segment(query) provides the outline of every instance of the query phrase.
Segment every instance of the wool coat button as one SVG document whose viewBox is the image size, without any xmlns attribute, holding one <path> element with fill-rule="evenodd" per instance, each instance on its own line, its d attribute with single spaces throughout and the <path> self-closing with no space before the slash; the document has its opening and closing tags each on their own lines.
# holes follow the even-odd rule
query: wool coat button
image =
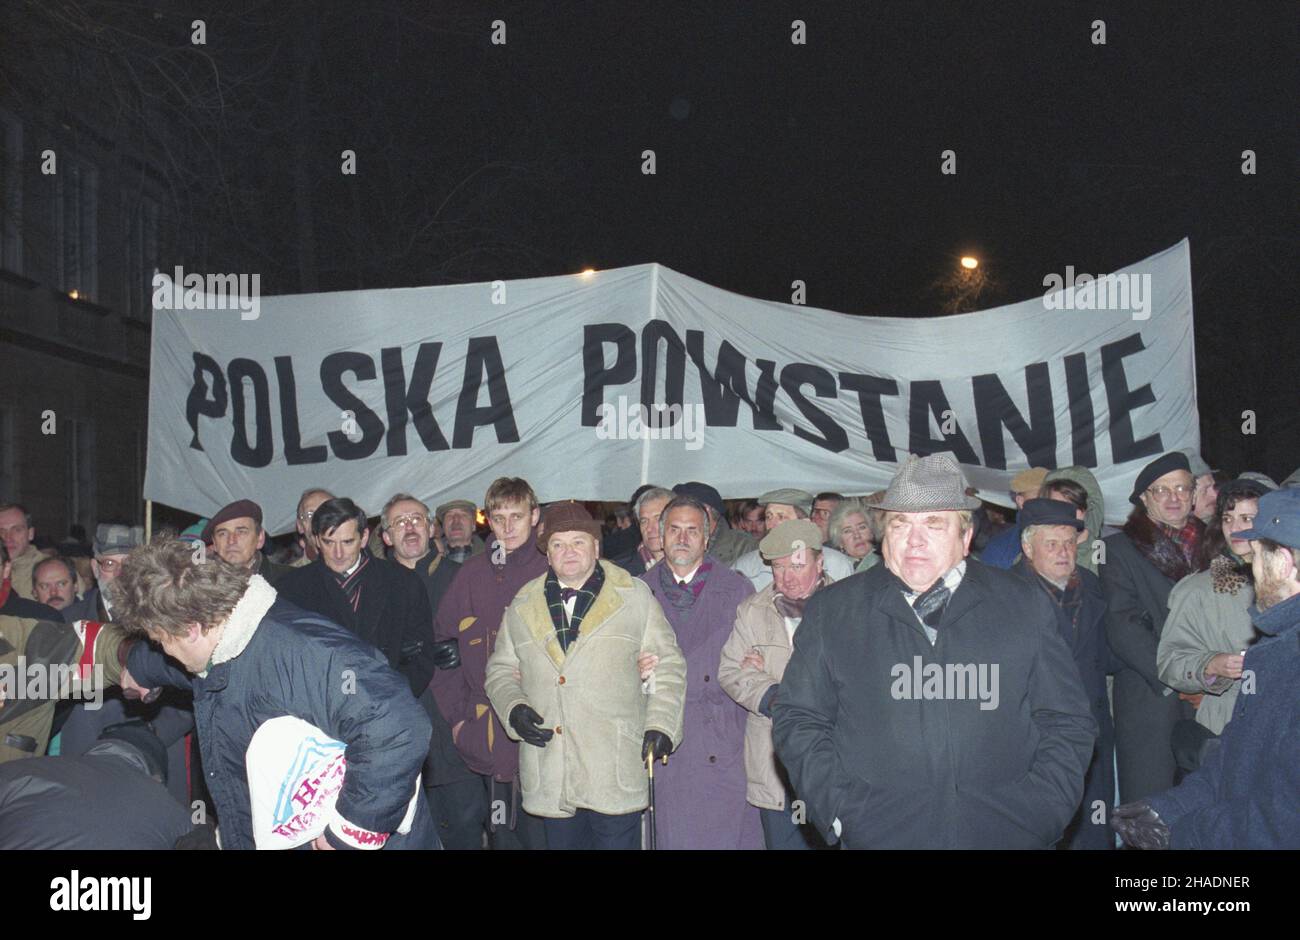
<svg viewBox="0 0 1300 940">
<path fill-rule="evenodd" d="M 562 734 L 562 727 L 560 726 L 556 726 L 555 731 L 556 735 Z"/>
<path fill-rule="evenodd" d="M 706 674 L 704 677 L 704 681 L 709 683 L 710 679 L 710 676 Z"/>
<path fill-rule="evenodd" d="M 710 754 L 709 758 L 709 762 L 712 763 L 716 763 L 716 756 Z"/>
<path fill-rule="evenodd" d="M 566 682 L 566 677 L 562 675 L 558 679 L 558 684 L 563 686 Z"/>
</svg>

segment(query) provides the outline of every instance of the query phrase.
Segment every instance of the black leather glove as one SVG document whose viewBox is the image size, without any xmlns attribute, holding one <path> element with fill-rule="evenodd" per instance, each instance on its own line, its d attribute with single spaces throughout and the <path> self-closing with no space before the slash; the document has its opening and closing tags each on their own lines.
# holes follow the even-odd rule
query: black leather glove
<svg viewBox="0 0 1300 940">
<path fill-rule="evenodd" d="M 554 734 L 553 730 L 539 727 L 543 719 L 536 711 L 526 704 L 521 703 L 513 708 L 509 716 L 509 724 L 519 735 L 524 742 L 539 747 L 544 747 Z"/>
<path fill-rule="evenodd" d="M 643 762 L 649 759 L 666 758 L 673 750 L 673 743 L 668 736 L 659 731 L 649 730 L 645 732 L 641 754 Z"/>
<path fill-rule="evenodd" d="M 1116 807 L 1112 812 L 1110 825 L 1120 836 L 1126 845 L 1134 848 L 1163 850 L 1169 848 L 1170 830 L 1146 800 L 1140 800 Z"/>
<path fill-rule="evenodd" d="M 436 668 L 446 670 L 457 669 L 461 663 L 458 640 L 454 638 L 432 644 L 434 656 L 433 660 Z"/>
</svg>

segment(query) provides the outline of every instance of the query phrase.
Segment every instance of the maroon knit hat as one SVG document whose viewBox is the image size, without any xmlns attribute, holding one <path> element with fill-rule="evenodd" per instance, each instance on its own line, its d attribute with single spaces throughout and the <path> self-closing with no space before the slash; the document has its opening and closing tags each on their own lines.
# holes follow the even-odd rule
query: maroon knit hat
<svg viewBox="0 0 1300 940">
<path fill-rule="evenodd" d="M 546 549 L 546 541 L 550 535 L 563 532 L 576 531 L 584 532 L 590 535 L 599 543 L 602 533 L 600 525 L 581 504 L 573 500 L 550 504 L 543 512 L 536 540 L 538 550 L 545 555 Z"/>
</svg>

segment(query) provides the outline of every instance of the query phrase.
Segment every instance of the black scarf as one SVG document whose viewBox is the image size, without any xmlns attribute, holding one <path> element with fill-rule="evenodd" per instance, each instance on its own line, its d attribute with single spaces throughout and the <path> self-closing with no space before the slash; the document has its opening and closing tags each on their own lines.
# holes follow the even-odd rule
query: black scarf
<svg viewBox="0 0 1300 940">
<path fill-rule="evenodd" d="M 544 593 L 551 618 L 562 649 L 567 652 L 568 647 L 579 635 L 582 622 L 603 585 L 605 578 L 602 566 L 597 562 L 595 569 L 581 587 L 577 589 L 562 587 L 553 569 L 548 569 L 544 586 Z M 564 602 L 571 597 L 576 597 L 572 617 L 566 617 Z"/>
</svg>

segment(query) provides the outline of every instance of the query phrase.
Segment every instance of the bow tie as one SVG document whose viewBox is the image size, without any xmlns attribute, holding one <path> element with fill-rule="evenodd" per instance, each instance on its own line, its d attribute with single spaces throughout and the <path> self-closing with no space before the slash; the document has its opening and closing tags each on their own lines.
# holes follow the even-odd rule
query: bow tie
<svg viewBox="0 0 1300 940">
<path fill-rule="evenodd" d="M 566 602 L 571 599 L 577 596 L 580 590 L 566 587 L 561 587 L 560 591 L 560 595 L 562 602 Z"/>
</svg>

